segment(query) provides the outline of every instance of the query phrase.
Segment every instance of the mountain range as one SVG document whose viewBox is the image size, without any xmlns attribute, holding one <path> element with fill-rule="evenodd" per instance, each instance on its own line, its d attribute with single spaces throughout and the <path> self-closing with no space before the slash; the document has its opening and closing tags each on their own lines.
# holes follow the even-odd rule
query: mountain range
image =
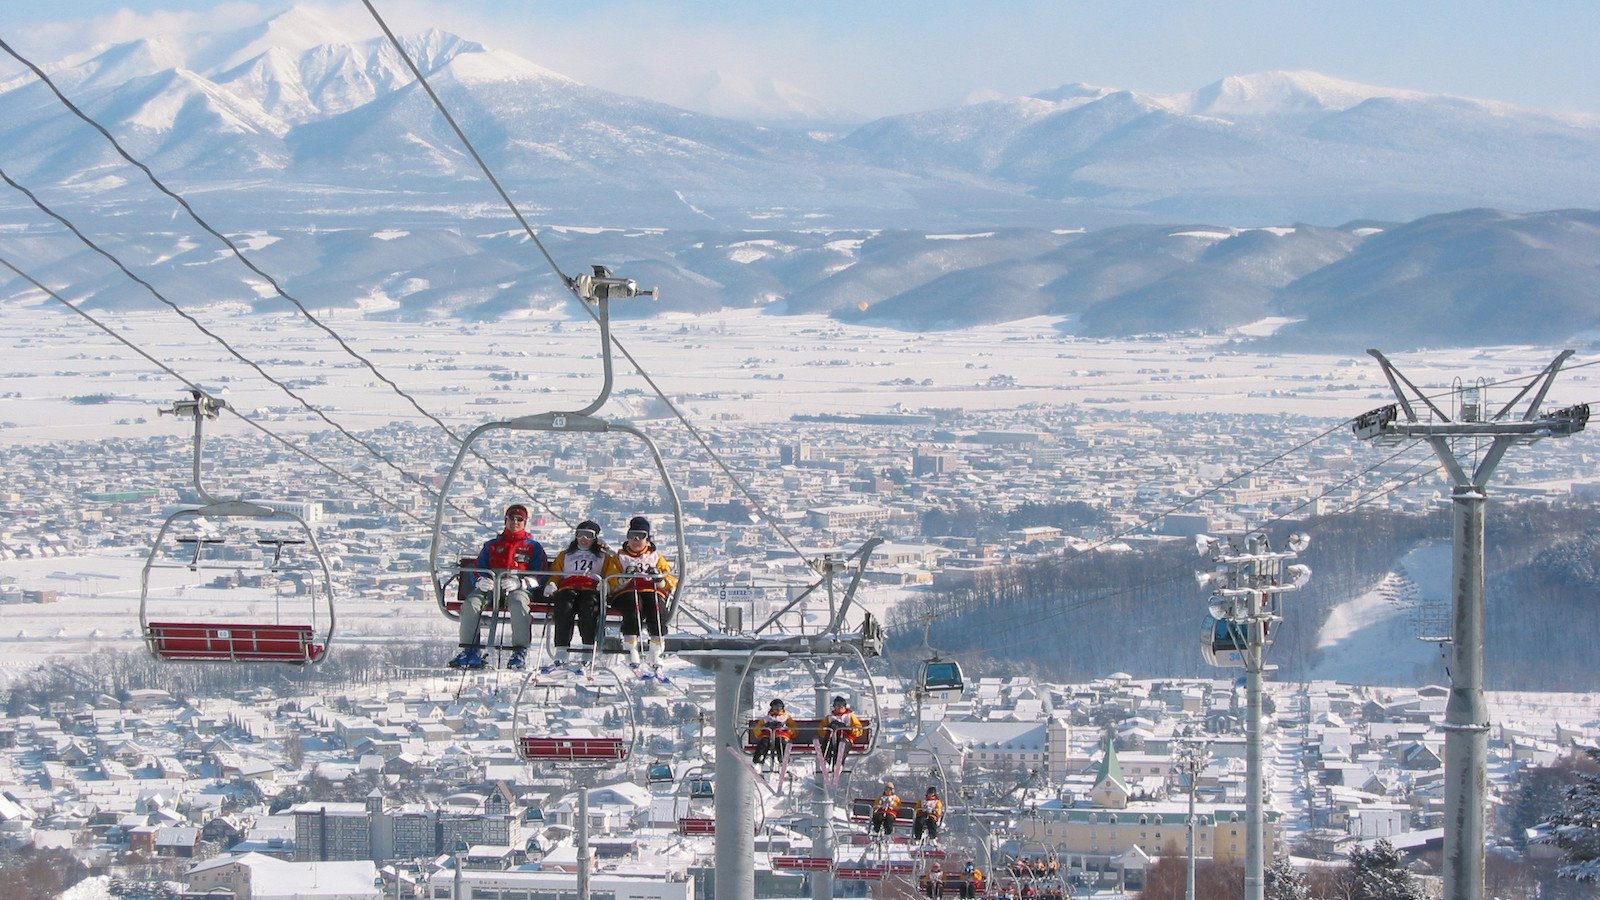
<svg viewBox="0 0 1600 900">
<path fill-rule="evenodd" d="M 1563 340 L 1595 328 L 1599 244 L 1593 207 L 1600 207 L 1600 117 L 1560 115 L 1476 100 L 1356 84 L 1305 71 L 1236 76 L 1178 96 L 1072 84 L 1029 96 L 883 118 L 846 131 L 763 125 L 695 113 L 586 86 L 517 56 L 436 30 L 402 40 L 497 177 L 554 244 L 572 250 L 569 267 L 608 261 L 667 291 L 652 311 L 760 305 L 777 312 L 819 312 L 897 327 L 941 328 L 1045 313 L 1086 336 L 1230 329 L 1273 315 L 1295 321 L 1272 340 L 1317 344 L 1370 343 L 1374 324 L 1410 345 Z M 64 92 L 225 231 L 267 232 L 277 241 L 261 252 L 319 305 L 356 305 L 381 315 L 497 317 L 527 314 L 555 303 L 559 295 L 460 143 L 386 40 L 349 37 L 311 10 L 297 7 L 238 32 L 178 35 L 93 48 L 43 66 Z M 77 221 L 132 236 L 179 281 L 197 277 L 178 262 L 193 254 L 166 201 L 29 73 L 0 83 L 0 167 Z M 33 249 L 32 261 L 108 306 L 138 301 L 15 193 L 0 194 L 0 223 Z M 209 294 L 255 301 L 251 289 L 212 286 Z"/>
</svg>

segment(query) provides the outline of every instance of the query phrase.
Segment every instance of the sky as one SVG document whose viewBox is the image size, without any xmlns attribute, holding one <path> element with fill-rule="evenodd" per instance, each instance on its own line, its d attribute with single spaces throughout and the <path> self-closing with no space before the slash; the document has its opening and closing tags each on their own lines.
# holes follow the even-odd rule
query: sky
<svg viewBox="0 0 1600 900">
<path fill-rule="evenodd" d="M 740 115 L 742 99 L 773 83 L 808 99 L 807 108 L 844 122 L 1035 93 L 1075 81 L 1158 94 L 1190 91 L 1229 75 L 1301 69 L 1368 84 L 1487 99 L 1558 112 L 1600 113 L 1600 5 L 1586 0 L 1552 0 L 1531 4 L 1458 0 L 1307 2 L 1264 0 L 1144 2 L 1137 0 L 870 0 L 809 0 L 799 3 L 608 0 L 372 0 L 396 31 L 407 34 L 435 26 L 514 53 L 587 84 L 705 112 Z M 47 60 L 96 44 L 182 28 L 232 28 L 257 20 L 286 3 L 207 0 L 79 0 L 70 5 L 29 0 L 0 3 L 0 36 L 34 59 Z M 360 0 L 317 5 L 376 36 L 377 30 Z"/>
</svg>

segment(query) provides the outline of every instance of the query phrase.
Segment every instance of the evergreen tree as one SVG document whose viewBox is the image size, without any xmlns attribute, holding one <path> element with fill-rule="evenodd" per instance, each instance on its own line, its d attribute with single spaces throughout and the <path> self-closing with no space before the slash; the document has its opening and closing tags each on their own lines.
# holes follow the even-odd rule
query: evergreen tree
<svg viewBox="0 0 1600 900">
<path fill-rule="evenodd" d="M 1268 900 L 1310 900 L 1311 895 L 1304 878 L 1294 867 L 1287 856 L 1277 858 L 1265 872 L 1264 897 Z"/>
<path fill-rule="evenodd" d="M 1582 882 L 1600 883 L 1600 775 L 1593 772 L 1579 772 L 1577 783 L 1567 789 L 1562 809 L 1549 820 L 1555 827 L 1554 842 L 1565 851 L 1565 864 L 1559 870 L 1560 876 Z M 1600 762 L 1600 747 L 1591 747 L 1584 750 L 1591 760 Z"/>
<path fill-rule="evenodd" d="M 1347 875 L 1352 900 L 1423 900 L 1424 894 L 1420 886 L 1404 867 L 1400 854 L 1389 841 L 1380 839 L 1369 851 L 1358 846 L 1350 852 L 1350 868 Z"/>
</svg>

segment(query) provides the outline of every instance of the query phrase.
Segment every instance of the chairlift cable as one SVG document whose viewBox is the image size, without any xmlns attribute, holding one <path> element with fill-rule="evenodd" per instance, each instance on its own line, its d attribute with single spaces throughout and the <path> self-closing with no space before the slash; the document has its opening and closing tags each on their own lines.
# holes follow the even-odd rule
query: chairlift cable
<svg viewBox="0 0 1600 900">
<path fill-rule="evenodd" d="M 30 190 L 16 181 L 1 168 L 0 179 L 27 197 L 40 210 L 63 225 L 86 246 L 113 264 L 128 278 L 143 287 L 154 297 L 219 345 L 238 361 L 243 363 L 340 433 L 367 450 L 370 454 L 427 493 L 435 494 L 418 476 L 412 474 L 392 461 L 379 449 L 347 429 L 299 394 L 288 385 L 270 374 L 259 364 L 237 350 L 224 338 L 208 328 L 197 319 L 163 294 L 153 285 L 129 269 L 118 257 L 101 247 L 84 233 L 72 222 L 49 206 Z M 457 507 L 458 511 L 468 515 L 472 514 Z"/>
<path fill-rule="evenodd" d="M 245 267 L 265 280 L 277 294 L 297 308 L 306 319 L 333 339 L 347 354 L 361 363 L 375 376 L 458 443 L 463 441 L 442 419 L 426 410 L 417 399 L 380 371 L 372 361 L 357 351 L 336 331 L 319 319 L 298 299 L 288 293 L 277 280 L 258 266 L 246 256 L 236 243 L 211 225 L 180 195 L 166 186 L 147 165 L 131 155 L 107 129 L 72 102 L 38 65 L 22 55 L 1 37 L 0 48 L 33 72 L 73 114 L 100 133 L 122 158 L 143 172 L 155 188 L 178 203 L 198 226 L 222 242 Z M 571 525 L 564 517 L 544 504 L 532 490 L 523 485 L 507 470 L 479 455 L 496 472 L 523 491 L 528 500 L 563 522 Z"/>
<path fill-rule="evenodd" d="M 574 280 L 562 271 L 534 230 L 463 131 L 410 55 L 369 0 L 362 0 L 364 5 L 441 114 L 539 250 L 555 273 L 569 290 L 574 290 Z M 645 368 L 613 334 L 612 343 L 633 366 L 638 373 L 730 481 L 753 506 L 758 515 L 795 554 L 810 565 L 810 561 L 774 518 L 715 451 L 701 433 L 654 380 Z M 580 306 L 591 319 L 598 321 L 598 314 L 580 299 Z"/>
<path fill-rule="evenodd" d="M 380 14 L 369 0 L 362 0 L 364 5 L 399 55 L 493 187 L 499 194 L 564 286 L 570 289 L 575 281 L 562 271 L 533 228 L 522 214 L 459 125 L 438 96 L 419 67 Z"/>
<path fill-rule="evenodd" d="M 117 332 L 20 269 L 4 257 L 0 257 L 0 263 L 44 293 L 86 320 L 192 390 L 204 391 L 199 385 L 191 381 Z M 330 473 L 340 480 L 351 485 L 399 513 L 422 525 L 428 524 L 425 520 L 382 495 L 364 483 L 338 470 L 287 439 L 228 405 L 224 409 L 247 424 Z"/>
</svg>

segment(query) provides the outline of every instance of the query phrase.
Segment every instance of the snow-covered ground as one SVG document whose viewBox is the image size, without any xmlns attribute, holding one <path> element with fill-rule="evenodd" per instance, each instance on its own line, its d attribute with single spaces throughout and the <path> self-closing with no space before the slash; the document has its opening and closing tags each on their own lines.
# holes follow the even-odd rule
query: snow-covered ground
<svg viewBox="0 0 1600 900">
<path fill-rule="evenodd" d="M 1448 682 L 1438 644 L 1419 639 L 1448 633 L 1452 550 L 1446 542 L 1417 547 L 1403 558 L 1398 571 L 1374 590 L 1350 600 L 1335 609 L 1320 631 L 1317 646 L 1319 660 L 1308 674 L 1308 679 L 1383 685 L 1416 685 Z M 1419 629 L 1419 624 L 1436 622 L 1443 615 L 1444 631 L 1429 627 Z"/>
<path fill-rule="evenodd" d="M 673 316 L 617 324 L 618 337 L 661 387 L 701 426 L 720 420 L 784 422 L 797 413 L 855 413 L 948 408 L 999 410 L 1075 403 L 1107 410 L 1302 415 L 1337 422 L 1394 400 L 1375 362 L 1364 356 L 1252 354 L 1229 347 L 1224 336 L 1115 341 L 1063 337 L 1050 316 L 957 331 L 917 333 L 845 325 L 821 316 L 772 316 L 751 309 L 697 317 Z M 324 321 L 434 414 L 454 423 L 582 406 L 594 396 L 600 373 L 595 328 L 586 318 L 489 323 L 392 323 L 323 310 Z M 0 324 L 6 378 L 0 391 L 0 442 L 19 442 L 174 433 L 174 423 L 155 417 L 184 387 L 117 341 L 51 302 L 36 309 L 17 303 Z M 417 417 L 417 411 L 302 317 L 199 309 L 195 315 L 279 380 L 298 379 L 297 392 L 354 430 Z M 169 312 L 96 313 L 119 332 L 190 380 L 228 390 L 226 398 L 237 410 L 280 410 L 266 417 L 273 430 L 320 431 L 327 427 L 268 382 Z M 1504 378 L 1542 368 L 1557 351 L 1541 347 L 1504 347 L 1394 359 L 1418 385 Z M 619 357 L 616 392 L 604 415 L 635 419 L 648 412 L 649 387 Z M 1587 372 L 1572 372 L 1556 380 L 1549 409 L 1587 398 Z M 104 403 L 70 402 L 104 394 Z"/>
</svg>

